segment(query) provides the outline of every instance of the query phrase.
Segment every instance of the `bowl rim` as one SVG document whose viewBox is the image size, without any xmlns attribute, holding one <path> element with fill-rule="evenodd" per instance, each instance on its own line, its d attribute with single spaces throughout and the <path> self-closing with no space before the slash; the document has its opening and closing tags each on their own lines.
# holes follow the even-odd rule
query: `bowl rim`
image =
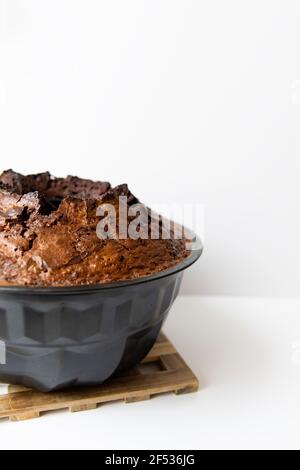
<svg viewBox="0 0 300 470">
<path fill-rule="evenodd" d="M 90 293 L 95 293 L 104 290 L 123 288 L 151 282 L 179 273 L 191 266 L 199 259 L 203 251 L 203 245 L 201 239 L 193 233 L 191 245 L 192 245 L 189 256 L 182 261 L 168 269 L 149 275 L 133 279 L 117 281 L 109 283 L 66 286 L 40 286 L 4 285 L 0 286 L 0 295 L 6 293 L 13 294 L 38 294 L 42 295 L 49 294 L 67 294 Z"/>
</svg>

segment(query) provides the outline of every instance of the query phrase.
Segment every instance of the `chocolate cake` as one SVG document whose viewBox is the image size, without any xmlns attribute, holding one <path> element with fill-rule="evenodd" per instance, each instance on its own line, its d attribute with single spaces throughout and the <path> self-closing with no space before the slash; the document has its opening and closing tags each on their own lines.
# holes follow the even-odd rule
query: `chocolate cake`
<svg viewBox="0 0 300 470">
<path fill-rule="evenodd" d="M 173 228 L 169 239 L 164 237 L 161 216 L 157 221 L 158 230 L 155 239 L 151 238 L 150 229 L 151 225 L 147 226 L 148 237 L 134 239 L 121 237 L 119 233 L 119 197 L 127 197 L 126 210 L 139 202 L 132 194 L 126 185 L 121 185 L 114 188 L 108 182 L 95 182 L 71 176 L 64 178 L 54 178 L 48 173 L 24 176 L 9 170 L 0 175 L 0 285 L 64 286 L 98 284 L 138 278 L 162 271 L 175 265 L 184 259 L 189 253 L 186 249 L 184 239 L 175 239 Z M 116 210 L 116 232 L 113 238 L 100 238 L 96 228 L 102 219 L 97 210 L 102 204 L 111 204 Z M 150 209 L 143 207 L 150 220 Z M 128 217 L 128 225 L 133 218 Z"/>
</svg>

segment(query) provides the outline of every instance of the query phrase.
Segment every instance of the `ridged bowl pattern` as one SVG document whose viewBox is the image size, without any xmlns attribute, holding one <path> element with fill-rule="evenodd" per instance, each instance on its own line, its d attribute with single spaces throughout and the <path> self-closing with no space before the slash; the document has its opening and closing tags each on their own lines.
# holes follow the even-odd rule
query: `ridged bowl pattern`
<svg viewBox="0 0 300 470">
<path fill-rule="evenodd" d="M 6 363 L 0 365 L 0 382 L 20 384 L 43 391 L 50 391 L 72 386 L 100 384 L 117 371 L 132 367 L 145 357 L 155 342 L 170 309 L 178 293 L 183 273 L 178 272 L 168 276 L 143 283 L 102 289 L 71 290 L 54 291 L 27 289 L 10 291 L 4 289 L 0 294 L 0 337 L 6 348 Z"/>
</svg>

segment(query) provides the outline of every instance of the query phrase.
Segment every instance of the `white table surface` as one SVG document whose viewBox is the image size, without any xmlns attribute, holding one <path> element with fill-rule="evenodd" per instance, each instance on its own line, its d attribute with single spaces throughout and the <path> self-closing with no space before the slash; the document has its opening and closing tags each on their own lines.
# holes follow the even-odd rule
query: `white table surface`
<svg viewBox="0 0 300 470">
<path fill-rule="evenodd" d="M 278 449 L 300 448 L 300 300 L 275 300 L 224 298 L 181 297 L 176 301 L 165 327 L 165 331 L 197 375 L 201 384 L 201 389 L 198 393 L 180 396 L 168 395 L 158 397 L 146 402 L 131 404 L 115 403 L 103 405 L 96 410 L 72 414 L 66 411 L 52 412 L 34 420 L 15 423 L 0 420 L 0 449 L 7 449 L 134 449 L 265 449 Z"/>
</svg>

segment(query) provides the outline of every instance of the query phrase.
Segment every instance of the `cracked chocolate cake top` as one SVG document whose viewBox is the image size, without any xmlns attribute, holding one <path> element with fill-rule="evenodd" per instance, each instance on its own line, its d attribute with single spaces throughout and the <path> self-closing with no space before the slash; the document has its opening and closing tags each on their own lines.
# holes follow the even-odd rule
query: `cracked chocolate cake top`
<svg viewBox="0 0 300 470">
<path fill-rule="evenodd" d="M 139 202 L 128 189 L 127 185 L 121 185 L 114 188 L 107 182 L 95 182 L 71 176 L 64 178 L 53 178 L 49 172 L 26 176 L 7 170 L 0 177 L 0 285 L 65 286 L 99 284 L 144 277 L 174 266 L 185 258 L 190 253 L 186 250 L 185 239 L 175 239 L 173 228 L 168 239 L 163 238 L 162 218 L 158 216 L 158 236 L 152 240 L 150 233 L 150 223 L 147 227 L 148 237 L 124 238 L 119 236 L 120 195 L 127 198 L 127 209 Z M 114 238 L 100 238 L 97 229 L 100 219 L 97 210 L 101 204 L 110 204 L 115 208 L 116 218 L 116 232 Z M 146 206 L 142 206 L 149 218 L 151 212 Z M 128 224 L 133 219 L 128 217 Z"/>
</svg>

